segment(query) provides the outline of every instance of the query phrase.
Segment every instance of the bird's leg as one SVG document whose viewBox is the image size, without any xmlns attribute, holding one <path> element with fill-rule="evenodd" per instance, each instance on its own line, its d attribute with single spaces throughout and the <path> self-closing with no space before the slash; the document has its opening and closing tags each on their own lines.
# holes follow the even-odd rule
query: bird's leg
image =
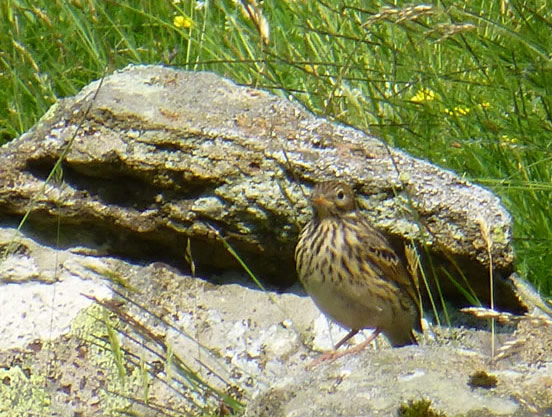
<svg viewBox="0 0 552 417">
<path fill-rule="evenodd" d="M 337 349 L 341 346 L 347 341 L 359 332 L 359 329 L 353 329 L 342 339 L 337 343 L 333 351 L 324 353 L 308 365 L 306 369 L 311 369 L 317 366 L 321 363 L 327 361 L 332 362 L 337 359 L 346 355 L 359 353 L 381 333 L 381 330 L 376 328 L 372 334 L 366 340 L 359 344 L 351 348 L 345 350 L 341 352 L 337 352 Z"/>
<path fill-rule="evenodd" d="M 337 343 L 334 348 L 335 351 L 346 342 L 353 337 L 359 332 L 359 329 L 353 329 Z"/>
<path fill-rule="evenodd" d="M 366 340 L 361 343 L 346 350 L 341 352 L 335 352 L 336 356 L 334 360 L 340 357 L 350 354 L 356 354 L 360 352 L 366 348 L 381 332 L 381 330 L 376 328 L 372 334 L 368 337 L 367 336 Z"/>
</svg>

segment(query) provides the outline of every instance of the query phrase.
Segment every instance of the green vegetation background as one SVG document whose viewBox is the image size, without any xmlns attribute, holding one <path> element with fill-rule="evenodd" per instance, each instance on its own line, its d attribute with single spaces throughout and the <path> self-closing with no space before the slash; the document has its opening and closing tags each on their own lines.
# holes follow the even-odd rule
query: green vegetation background
<svg viewBox="0 0 552 417">
<path fill-rule="evenodd" d="M 545 0 L 520 1 L 516 0 L 412 3 L 350 0 L 345 1 L 269 0 L 264 1 L 108 0 L 3 0 L 0 9 L 0 144 L 11 140 L 30 128 L 58 98 L 73 95 L 92 80 L 129 64 L 162 64 L 193 71 L 208 70 L 226 76 L 241 84 L 255 86 L 301 102 L 314 113 L 363 129 L 410 153 L 447 168 L 498 193 L 514 218 L 514 235 L 520 273 L 532 281 L 544 294 L 552 294 L 551 168 L 552 164 L 552 4 Z"/>
</svg>

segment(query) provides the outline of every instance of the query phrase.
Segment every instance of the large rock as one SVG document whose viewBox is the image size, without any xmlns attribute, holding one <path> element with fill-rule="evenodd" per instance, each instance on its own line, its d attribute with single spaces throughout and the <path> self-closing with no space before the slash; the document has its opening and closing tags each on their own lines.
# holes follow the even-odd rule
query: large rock
<svg viewBox="0 0 552 417">
<path fill-rule="evenodd" d="M 55 249 L 20 235 L 15 249 L 0 265 L 0 300 L 2 307 L 0 322 L 0 415 L 14 417 L 33 415 L 98 417 L 123 411 L 131 415 L 222 415 L 231 408 L 222 405 L 225 392 L 246 406 L 245 415 L 253 417 L 329 416 L 390 416 L 410 401 L 431 400 L 431 408 L 450 416 L 516 416 L 549 415 L 551 406 L 552 332 L 550 321 L 535 312 L 521 320 L 514 334 L 509 326 L 496 326 L 494 358 L 492 358 L 492 334 L 483 328 L 430 326 L 420 338 L 421 345 L 393 349 L 381 338 L 375 348 L 310 369 L 305 369 L 321 351 L 331 349 L 331 337 L 338 341 L 344 330 L 329 329 L 326 320 L 299 287 L 286 294 L 256 289 L 243 276 L 229 275 L 220 278 L 221 285 L 188 276 L 160 262 L 138 265 L 108 256 L 91 255 L 85 251 Z M 468 382 L 480 370 L 496 378 L 496 387 L 479 387 Z M 0 248 L 5 248 L 17 233 L 14 228 L 0 228 Z"/>
<path fill-rule="evenodd" d="M 394 239 L 400 254 L 405 240 L 413 239 L 420 247 L 430 284 L 435 276 L 444 292 L 457 287 L 450 282 L 465 283 L 465 279 L 483 303 L 489 303 L 488 278 L 491 267 L 495 280 L 495 305 L 516 312 L 524 311 L 505 280 L 514 270 L 510 217 L 495 195 L 446 171 L 387 146 L 379 140 L 354 129 L 317 118 L 293 103 L 262 91 L 238 86 L 213 74 L 184 72 L 163 67 L 137 66 L 124 69 L 84 88 L 77 96 L 58 101 L 33 129 L 0 149 L 0 216 L 5 219 L 18 219 L 31 209 L 27 223 L 44 239 L 52 239 L 53 226 L 60 220 L 63 246 L 86 246 L 99 254 L 110 253 L 138 259 L 159 259 L 184 267 L 184 251 L 189 239 L 196 266 L 216 268 L 239 267 L 216 238 L 212 226 L 220 231 L 260 276 L 284 287 L 295 280 L 293 252 L 298 232 L 311 213 L 305 195 L 316 180 L 339 177 L 355 185 L 367 216 Z M 48 177 L 59 158 L 63 159 L 63 183 Z"/>
</svg>

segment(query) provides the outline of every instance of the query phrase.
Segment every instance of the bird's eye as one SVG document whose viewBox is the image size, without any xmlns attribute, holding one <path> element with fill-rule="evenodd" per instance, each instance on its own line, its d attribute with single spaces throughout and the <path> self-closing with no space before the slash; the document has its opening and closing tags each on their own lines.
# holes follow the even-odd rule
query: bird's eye
<svg viewBox="0 0 552 417">
<path fill-rule="evenodd" d="M 338 200 L 343 200 L 345 197 L 345 195 L 343 191 L 341 190 L 339 190 L 336 195 Z"/>
</svg>

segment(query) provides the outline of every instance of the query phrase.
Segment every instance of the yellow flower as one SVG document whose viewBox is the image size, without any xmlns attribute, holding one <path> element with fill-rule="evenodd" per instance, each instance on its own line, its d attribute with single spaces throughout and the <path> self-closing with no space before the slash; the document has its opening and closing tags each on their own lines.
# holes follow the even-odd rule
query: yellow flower
<svg viewBox="0 0 552 417">
<path fill-rule="evenodd" d="M 506 135 L 501 135 L 501 138 L 502 142 L 505 142 L 514 144 L 519 142 L 518 138 L 514 137 L 510 137 Z"/>
<path fill-rule="evenodd" d="M 431 90 L 424 88 L 423 88 L 417 92 L 410 100 L 411 102 L 420 103 L 431 101 L 435 100 L 435 93 Z"/>
<path fill-rule="evenodd" d="M 173 21 L 173 25 L 177 28 L 184 28 L 186 29 L 192 27 L 193 22 L 189 17 L 181 15 L 178 15 L 174 17 Z"/>
<path fill-rule="evenodd" d="M 456 106 L 455 108 L 451 110 L 447 108 L 444 111 L 447 115 L 452 116 L 462 116 L 467 115 L 470 111 L 470 109 L 465 107 Z"/>
<path fill-rule="evenodd" d="M 309 73 L 314 74 L 316 75 L 317 73 L 318 65 L 305 64 L 304 66 L 304 70 Z"/>
<path fill-rule="evenodd" d="M 454 111 L 459 115 L 464 116 L 462 115 L 467 115 L 470 111 L 470 109 L 466 107 L 455 106 Z"/>
</svg>

